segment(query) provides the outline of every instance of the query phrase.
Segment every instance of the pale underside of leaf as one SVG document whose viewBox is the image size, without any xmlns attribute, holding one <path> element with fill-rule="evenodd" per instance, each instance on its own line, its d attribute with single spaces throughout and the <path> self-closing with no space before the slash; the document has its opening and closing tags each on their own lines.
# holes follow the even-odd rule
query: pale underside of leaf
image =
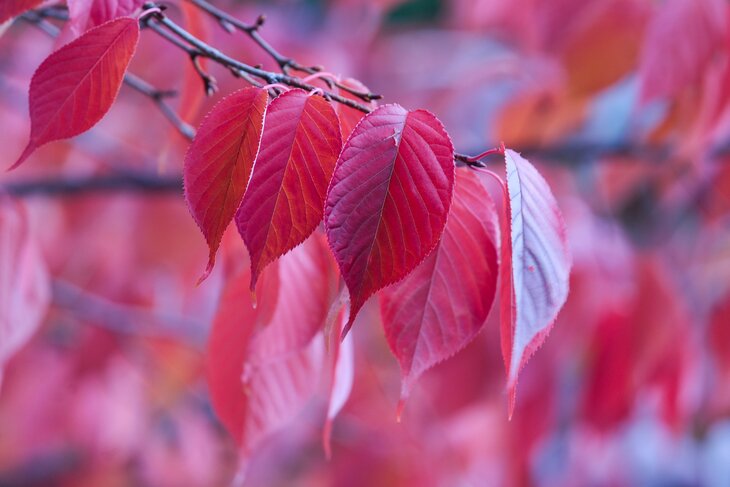
<svg viewBox="0 0 730 487">
<path fill-rule="evenodd" d="M 543 342 L 568 294 L 568 283 L 571 261 L 567 246 L 564 223 L 556 202 L 546 182 L 533 166 L 512 150 L 507 150 L 505 154 L 510 216 L 510 240 L 505 244 L 511 246 L 511 263 L 503 263 L 511 267 L 504 269 L 511 271 L 511 276 L 502 276 L 511 283 L 510 309 L 502 308 L 503 320 L 509 319 L 512 337 L 509 357 L 505 357 L 508 362 L 508 387 L 514 391 L 518 373 L 530 356 Z"/>
</svg>

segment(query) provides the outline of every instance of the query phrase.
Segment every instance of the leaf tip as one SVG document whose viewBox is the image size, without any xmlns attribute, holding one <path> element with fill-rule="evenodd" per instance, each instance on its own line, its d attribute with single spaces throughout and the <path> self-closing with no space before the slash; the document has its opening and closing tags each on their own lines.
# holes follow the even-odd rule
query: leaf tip
<svg viewBox="0 0 730 487">
<path fill-rule="evenodd" d="M 516 382 L 509 382 L 507 389 L 508 411 L 508 421 L 511 421 L 513 416 L 516 403 Z"/>
<path fill-rule="evenodd" d="M 215 262 L 215 255 L 216 254 L 212 253 L 209 259 L 209 261 L 206 268 L 203 273 L 198 279 L 196 283 L 196 286 L 200 286 L 210 275 L 213 269 Z"/>
<path fill-rule="evenodd" d="M 8 172 L 12 171 L 18 167 L 33 153 L 36 148 L 35 143 L 34 145 L 31 139 L 28 143 L 23 152 L 19 157 L 15 163 L 6 170 Z"/>
<path fill-rule="evenodd" d="M 343 342 L 352 327 L 354 320 L 355 319 L 351 317 L 347 322 L 343 328 L 340 335 L 340 341 Z"/>
<path fill-rule="evenodd" d="M 257 307 L 257 298 L 255 289 L 252 286 L 249 291 L 250 292 L 251 304 L 253 309 L 256 309 Z"/>
<path fill-rule="evenodd" d="M 402 416 L 405 405 L 405 400 L 406 402 L 407 397 L 402 395 L 400 399 L 399 400 L 396 410 L 396 422 L 400 424 L 402 420 Z"/>
<path fill-rule="evenodd" d="M 326 420 L 323 428 L 322 441 L 323 448 L 326 460 L 330 461 L 332 457 L 331 443 L 332 423 L 332 419 L 328 417 Z"/>
</svg>

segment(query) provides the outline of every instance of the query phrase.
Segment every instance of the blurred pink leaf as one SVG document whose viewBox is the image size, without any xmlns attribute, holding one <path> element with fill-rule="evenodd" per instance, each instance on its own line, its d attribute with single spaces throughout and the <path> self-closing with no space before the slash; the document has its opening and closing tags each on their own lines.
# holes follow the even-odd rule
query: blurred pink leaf
<svg viewBox="0 0 730 487">
<path fill-rule="evenodd" d="M 722 46 L 727 32 L 727 3 L 722 0 L 669 0 L 661 5 L 660 9 L 650 22 L 647 30 L 640 61 L 641 96 L 644 101 L 674 96 L 684 88 L 702 79 L 706 67 L 716 50 Z"/>
<path fill-rule="evenodd" d="M 44 317 L 50 302 L 50 290 L 49 277 L 46 265 L 30 231 L 27 215 L 22 207 L 7 197 L 0 196 L 0 381 L 2 377 L 2 367 L 8 359 L 26 343 L 38 328 Z"/>
</svg>

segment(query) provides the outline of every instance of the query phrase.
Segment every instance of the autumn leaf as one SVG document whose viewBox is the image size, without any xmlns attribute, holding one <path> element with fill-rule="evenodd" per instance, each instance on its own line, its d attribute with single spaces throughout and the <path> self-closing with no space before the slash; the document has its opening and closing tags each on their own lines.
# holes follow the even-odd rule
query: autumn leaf
<svg viewBox="0 0 730 487">
<path fill-rule="evenodd" d="M 502 353 L 507 371 L 507 383 L 510 417 L 513 411 L 518 374 L 529 358 L 543 343 L 568 295 L 571 262 L 562 215 L 547 183 L 534 167 L 517 153 L 511 150 L 505 150 L 507 189 L 505 206 L 509 211 L 509 216 L 503 220 L 500 271 L 500 294 L 501 336 Z"/>
<path fill-rule="evenodd" d="M 0 195 L 0 383 L 2 379 L 2 369 L 7 360 L 27 342 L 40 325 L 50 302 L 50 283 L 46 265 L 30 230 L 27 216 L 23 208 L 8 197 Z"/>
<path fill-rule="evenodd" d="M 31 81 L 29 97 L 31 128 L 30 140 L 22 154 L 10 169 L 16 168 L 26 160 L 35 149 L 49 142 L 72 137 L 87 131 L 103 117 L 116 99 L 127 67 L 135 51 L 140 34 L 137 19 L 124 17 L 104 24 L 93 29 L 51 54 L 38 68 Z"/>
<path fill-rule="evenodd" d="M 453 201 L 442 239 L 436 249 L 407 278 L 383 290 L 381 297 L 381 311 L 386 337 L 391 350 L 398 360 L 402 371 L 401 407 L 419 376 L 436 364 L 452 356 L 466 346 L 476 335 L 482 327 L 492 306 L 497 289 L 499 226 L 497 212 L 488 192 L 471 169 L 457 169 Z"/>
<path fill-rule="evenodd" d="M 298 414 L 311 396 L 317 391 L 320 373 L 324 363 L 324 343 L 320 334 L 334 290 L 335 277 L 332 263 L 321 235 L 315 235 L 265 271 L 257 284 L 258 306 L 253 308 L 249 298 L 248 287 L 250 276 L 248 271 L 242 272 L 228 285 L 214 323 L 208 349 L 208 380 L 215 409 L 226 428 L 245 452 L 252 453 L 263 439 L 280 428 Z M 276 294 L 274 310 L 268 304 L 272 294 Z"/>
<path fill-rule="evenodd" d="M 449 137 L 439 120 L 424 109 L 410 112 L 398 105 L 385 105 L 368 114 L 355 129 L 341 152 L 327 196 L 325 212 L 325 224 L 329 243 L 350 293 L 350 315 L 343 333 L 347 333 L 364 303 L 376 291 L 405 277 L 435 248 L 442 234 L 451 202 L 454 178 L 453 147 Z"/>
<path fill-rule="evenodd" d="M 190 211 L 209 245 L 208 265 L 201 279 L 205 279 L 213 268 L 217 251 L 224 233 L 240 204 L 247 186 L 259 147 L 268 97 L 266 90 L 251 87 L 239 90 L 227 96 L 217 103 L 202 122 L 186 154 L 183 174 L 186 199 Z"/>
<path fill-rule="evenodd" d="M 76 38 L 83 33 L 91 28 L 105 23 L 118 18 L 131 15 L 141 8 L 145 0 L 68 0 L 69 20 L 64 26 L 60 38 L 61 43 L 65 43 Z"/>
<path fill-rule="evenodd" d="M 651 20 L 648 26 L 640 61 L 641 98 L 645 101 L 674 96 L 682 89 L 702 79 L 706 67 L 716 50 L 721 47 L 727 34 L 727 4 L 722 0 L 668 0 Z"/>
<path fill-rule="evenodd" d="M 213 407 L 219 419 L 237 443 L 241 444 L 243 435 L 247 397 L 241 383 L 244 363 L 252 335 L 255 331 L 269 322 L 278 300 L 279 276 L 277 269 L 273 267 L 259 282 L 257 288 L 260 304 L 255 307 L 250 299 L 248 288 L 250 276 L 247 267 L 230 279 L 223 291 L 213 322 L 207 345 L 207 381 Z"/>
<path fill-rule="evenodd" d="M 341 341 L 336 339 L 332 341 L 332 358 L 330 384 L 326 418 L 323 430 L 322 441 L 325 455 L 329 460 L 332 456 L 331 443 L 332 428 L 334 420 L 343 408 L 351 393 L 354 381 L 355 371 L 353 334 L 349 334 Z M 336 319 L 340 323 L 337 329 L 338 337 L 347 321 L 347 314 L 343 310 Z"/>
<path fill-rule="evenodd" d="M 266 115 L 260 151 L 255 163 L 249 189 L 245 194 L 236 215 L 238 229 L 250 253 L 252 274 L 251 290 L 264 267 L 305 240 L 315 229 L 322 219 L 325 194 L 341 147 L 341 142 L 337 117 L 330 103 L 320 96 L 310 95 L 301 90 L 292 90 L 276 98 L 271 104 Z"/>
</svg>

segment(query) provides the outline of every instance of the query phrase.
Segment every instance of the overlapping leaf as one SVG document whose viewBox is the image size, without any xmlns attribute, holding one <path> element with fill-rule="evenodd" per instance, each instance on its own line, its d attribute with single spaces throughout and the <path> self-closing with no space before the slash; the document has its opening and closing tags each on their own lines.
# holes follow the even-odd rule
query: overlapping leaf
<svg viewBox="0 0 730 487">
<path fill-rule="evenodd" d="M 207 381 L 213 406 L 219 419 L 238 444 L 242 443 L 247 403 L 248 399 L 241 382 L 243 368 L 251 338 L 256 330 L 270 321 L 278 301 L 279 279 L 278 271 L 273 266 L 257 285 L 259 305 L 254 308 L 249 295 L 250 272 L 246 268 L 231 279 L 224 290 L 213 322 L 207 346 Z"/>
<path fill-rule="evenodd" d="M 40 325 L 50 301 L 50 291 L 48 273 L 43 259 L 30 231 L 26 215 L 22 208 L 7 197 L 0 196 L 0 381 L 2 377 L 2 369 L 6 361 L 21 347 L 26 343 Z"/>
<path fill-rule="evenodd" d="M 459 351 L 473 339 L 484 324 L 495 297 L 498 271 L 498 221 L 496 209 L 488 193 L 473 171 L 466 169 L 457 169 L 453 201 L 442 239 L 436 249 L 405 279 L 383 291 L 381 297 L 381 312 L 387 340 L 390 347 L 400 364 L 403 376 L 401 397 L 403 401 L 408 396 L 414 383 L 423 372 Z"/>
<path fill-rule="evenodd" d="M 27 11 L 36 7 L 41 4 L 43 0 L 2 0 L 0 3 L 0 24 L 1 24 Z"/>
<path fill-rule="evenodd" d="M 368 114 L 354 130 L 341 153 L 328 191 L 325 212 L 325 223 L 329 243 L 350 293 L 350 315 L 343 333 L 349 329 L 363 304 L 376 291 L 405 277 L 433 250 L 442 234 L 451 202 L 454 178 L 453 147 L 450 139 L 437 117 L 424 110 L 410 112 L 397 105 L 385 105 Z"/>
<path fill-rule="evenodd" d="M 317 333 L 323 325 L 334 286 L 333 264 L 321 236 L 314 236 L 265 272 L 257 285 L 260 305 L 255 309 L 251 307 L 248 293 L 249 273 L 245 271 L 232 282 L 225 294 L 214 324 L 208 350 L 209 358 L 208 378 L 216 411 L 227 429 L 246 452 L 252 452 L 262 440 L 296 416 L 317 389 L 324 360 L 324 346 L 321 335 Z M 271 275 L 283 273 L 276 283 L 276 307 L 272 310 L 265 305 L 271 294 Z M 270 311 L 262 314 L 262 306 Z"/>
<path fill-rule="evenodd" d="M 332 363 L 327 414 L 323 431 L 323 447 L 327 458 L 331 458 L 331 434 L 333 421 L 342 409 L 349 398 L 353 386 L 355 370 L 354 355 L 354 346 L 352 334 L 348 334 L 342 341 L 333 339 Z M 347 315 L 344 311 L 336 318 L 340 324 L 337 331 L 341 332 L 347 320 Z"/>
<path fill-rule="evenodd" d="M 547 183 L 530 163 L 512 150 L 505 150 L 508 200 L 505 205 L 510 215 L 503 221 L 500 272 L 500 301 L 502 354 L 505 362 L 511 415 L 514 405 L 514 399 L 518 373 L 532 354 L 544 341 L 568 295 L 571 260 L 568 249 L 563 218 Z"/>
<path fill-rule="evenodd" d="M 701 79 L 706 67 L 716 50 L 723 44 L 727 31 L 727 4 L 722 0 L 668 0 L 652 19 L 648 27 L 640 62 L 641 93 L 644 101 L 676 95 L 683 88 Z"/>
<path fill-rule="evenodd" d="M 341 147 L 341 142 L 337 117 L 330 103 L 320 96 L 311 96 L 301 90 L 292 90 L 280 96 L 272 102 L 266 116 L 260 152 L 256 159 L 250 184 L 236 215 L 237 226 L 251 256 L 252 288 L 264 267 L 305 240 L 315 229 L 322 219 L 325 194 Z"/>
<path fill-rule="evenodd" d="M 107 23 L 93 29 L 51 54 L 40 66 L 32 78 L 29 96 L 31 127 L 30 139 L 23 153 L 12 167 L 16 167 L 26 160 L 35 149 L 51 141 L 69 138 L 84 132 L 97 123 L 107 112 L 116 98 L 128 65 L 136 48 L 139 35 L 138 20 L 124 17 Z"/>
<path fill-rule="evenodd" d="M 144 0 L 68 0 L 69 20 L 64 26 L 61 36 L 61 42 L 67 42 L 77 37 L 89 29 L 120 17 L 131 15 L 143 5 Z"/>
<path fill-rule="evenodd" d="M 251 87 L 237 91 L 227 96 L 217 103 L 203 121 L 186 154 L 184 172 L 185 195 L 190 211 L 205 237 L 210 249 L 207 268 L 203 278 L 212 270 L 219 245 L 224 232 L 240 204 L 247 186 L 259 147 L 268 97 L 266 90 Z"/>
<path fill-rule="evenodd" d="M 265 327 L 256 337 L 248 359 L 250 363 L 263 364 L 276 360 L 292 351 L 303 349 L 322 328 L 331 302 L 335 295 L 337 282 L 335 265 L 329 252 L 323 235 L 319 232 L 313 235 L 279 262 L 278 269 L 282 279 L 279 289 L 277 305 L 270 323 L 279 325 Z"/>
<path fill-rule="evenodd" d="M 347 140 L 357 124 L 366 114 L 361 111 L 343 104 L 337 103 L 335 109 L 339 118 L 341 135 L 343 141 Z M 363 92 L 369 91 L 367 87 L 357 80 L 352 78 L 347 78 L 341 81 L 341 84 L 356 91 Z M 373 101 L 365 104 L 361 99 L 344 89 L 339 89 L 338 92 L 343 97 L 365 105 L 372 109 L 376 108 L 376 103 Z"/>
</svg>

